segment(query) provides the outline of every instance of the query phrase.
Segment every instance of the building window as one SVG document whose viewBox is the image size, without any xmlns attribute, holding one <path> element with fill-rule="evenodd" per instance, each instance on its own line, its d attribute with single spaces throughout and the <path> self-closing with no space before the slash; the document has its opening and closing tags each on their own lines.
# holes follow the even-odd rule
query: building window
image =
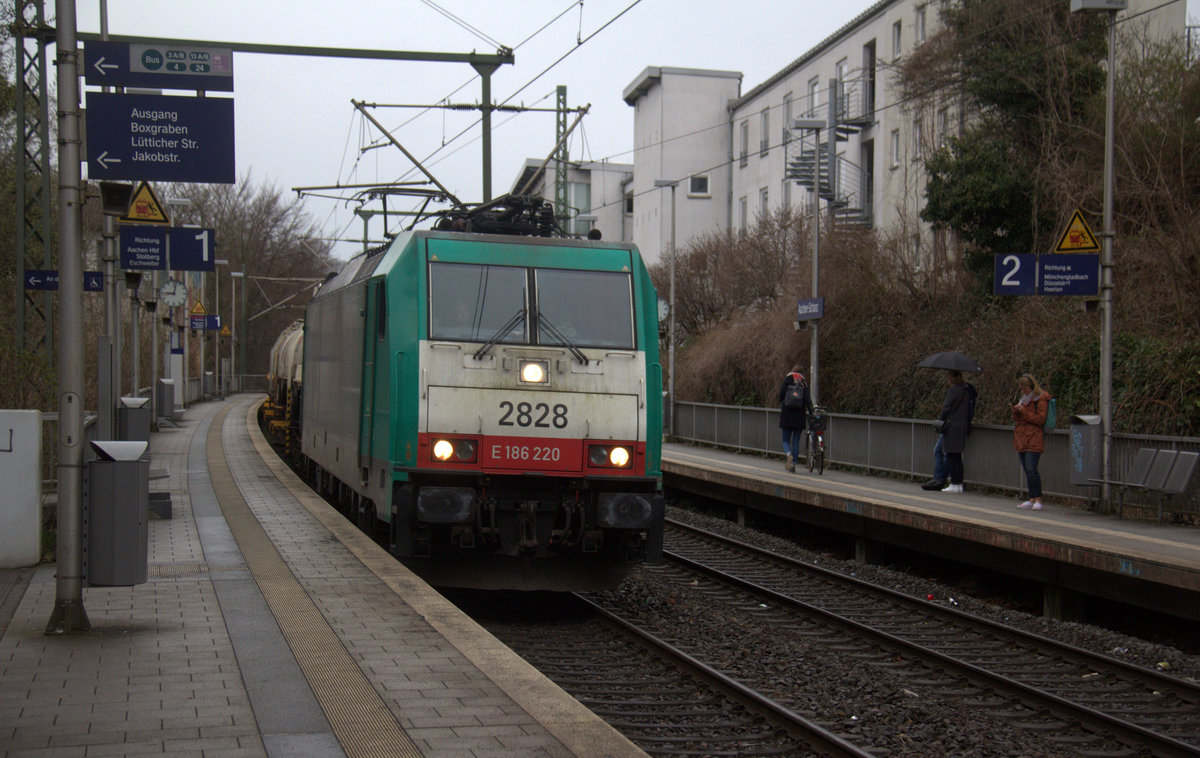
<svg viewBox="0 0 1200 758">
<path fill-rule="evenodd" d="M 709 178 L 708 174 L 689 176 L 688 191 L 688 197 L 711 197 Z"/>
<path fill-rule="evenodd" d="M 808 82 L 809 102 L 809 117 L 817 117 L 820 103 L 820 98 L 819 79 L 815 77 Z"/>
<path fill-rule="evenodd" d="M 769 151 L 769 108 L 764 108 L 761 113 L 760 148 L 760 156 L 766 156 Z"/>
<path fill-rule="evenodd" d="M 846 84 L 848 68 L 848 60 L 844 58 L 837 62 L 835 67 L 836 81 L 836 91 L 832 96 L 836 97 L 835 106 L 839 119 L 845 118 L 847 114 L 846 93 Z"/>
<path fill-rule="evenodd" d="M 574 209 L 575 213 L 587 215 L 591 213 L 590 184 L 571 182 L 568 186 L 568 207 Z M 591 228 L 591 222 L 585 221 L 580 221 L 576 219 L 573 223 L 572 233 L 585 236 Z"/>
<path fill-rule="evenodd" d="M 792 188 L 792 181 L 787 179 L 783 179 L 781 190 L 782 203 L 783 209 L 790 209 L 792 205 L 792 200 L 791 196 Z"/>
<path fill-rule="evenodd" d="M 901 55 L 902 49 L 902 21 L 897 21 L 893 24 L 892 31 L 892 55 L 894 59 L 898 59 Z"/>
<path fill-rule="evenodd" d="M 743 234 L 747 231 L 748 219 L 748 207 L 747 198 L 743 196 L 739 199 L 740 223 L 740 230 Z"/>
<path fill-rule="evenodd" d="M 949 123 L 949 119 L 948 108 L 943 108 L 938 111 L 937 124 L 937 138 L 939 147 L 945 148 L 947 141 Z"/>
<path fill-rule="evenodd" d="M 781 143 L 785 144 L 789 140 L 791 124 L 794 116 L 793 111 L 793 93 L 789 92 L 784 96 L 783 111 L 782 136 Z"/>
<path fill-rule="evenodd" d="M 740 166 L 746 166 L 748 162 L 749 128 L 748 121 L 742 121 L 740 129 Z"/>
<path fill-rule="evenodd" d="M 900 154 L 900 129 L 891 130 L 889 145 L 889 160 L 891 168 L 896 168 L 899 166 Z"/>
<path fill-rule="evenodd" d="M 919 160 L 924 157 L 923 144 L 923 122 L 919 114 L 913 123 L 914 149 L 913 160 Z"/>
<path fill-rule="evenodd" d="M 632 192 L 625 193 L 624 202 L 624 213 L 627 215 L 632 215 L 634 211 L 634 196 Z"/>
<path fill-rule="evenodd" d="M 917 7 L 915 11 L 914 28 L 914 44 L 922 44 L 926 38 L 926 6 L 922 5 Z"/>
<path fill-rule="evenodd" d="M 764 220 L 767 218 L 769 211 L 769 191 L 767 187 L 762 187 L 760 191 L 759 199 L 760 203 L 759 214 Z"/>
</svg>

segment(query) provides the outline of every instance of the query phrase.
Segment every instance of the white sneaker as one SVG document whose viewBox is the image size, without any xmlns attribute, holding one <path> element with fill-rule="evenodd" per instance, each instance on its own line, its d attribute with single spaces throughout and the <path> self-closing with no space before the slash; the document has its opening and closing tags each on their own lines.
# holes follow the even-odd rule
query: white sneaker
<svg viewBox="0 0 1200 758">
<path fill-rule="evenodd" d="M 1027 500 L 1016 506 L 1020 509 L 1027 509 L 1032 508 L 1030 507 L 1034 505 L 1031 500 Z"/>
<path fill-rule="evenodd" d="M 963 488 L 961 484 L 949 484 L 941 490 L 942 492 L 955 493 L 963 493 Z"/>
<path fill-rule="evenodd" d="M 1036 501 L 1032 503 L 1031 508 L 1034 510 L 1040 510 L 1043 508 L 1043 504 L 1040 502 Z"/>
</svg>

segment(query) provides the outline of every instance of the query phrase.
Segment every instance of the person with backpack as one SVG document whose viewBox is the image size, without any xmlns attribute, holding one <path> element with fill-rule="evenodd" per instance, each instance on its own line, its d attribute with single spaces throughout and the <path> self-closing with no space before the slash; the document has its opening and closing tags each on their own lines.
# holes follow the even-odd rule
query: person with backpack
<svg viewBox="0 0 1200 758">
<path fill-rule="evenodd" d="M 950 370 L 948 374 L 948 388 L 939 417 L 943 451 L 946 457 L 946 469 L 949 483 L 941 490 L 945 492 L 959 493 L 963 492 L 963 479 L 964 475 L 962 455 L 970 428 L 970 424 L 974 399 L 973 386 L 966 383 L 960 371 Z"/>
<path fill-rule="evenodd" d="M 779 426 L 782 432 L 782 444 L 786 457 L 785 470 L 795 472 L 795 462 L 801 451 L 801 441 L 807 426 L 807 415 L 814 411 L 808 385 L 799 366 L 794 366 L 784 379 L 779 392 L 779 401 L 781 409 Z"/>
<path fill-rule="evenodd" d="M 1048 419 L 1052 396 L 1040 386 L 1031 374 L 1025 373 L 1018 378 L 1019 401 L 1010 407 L 1015 421 L 1014 436 L 1014 446 L 1018 454 L 1026 479 L 1029 497 L 1017 507 L 1038 510 L 1043 509 L 1041 481 L 1038 469 L 1040 456 L 1044 451 L 1046 426 L 1053 426 L 1053 420 Z"/>
</svg>

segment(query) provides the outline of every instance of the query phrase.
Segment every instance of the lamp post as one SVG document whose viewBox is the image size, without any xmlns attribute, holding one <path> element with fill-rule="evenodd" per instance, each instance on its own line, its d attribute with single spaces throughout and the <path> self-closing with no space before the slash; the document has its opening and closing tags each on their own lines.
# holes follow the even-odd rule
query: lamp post
<svg viewBox="0 0 1200 758">
<path fill-rule="evenodd" d="M 244 277 L 244 271 L 231 271 L 231 318 L 229 351 L 230 373 L 230 393 L 234 392 L 234 381 L 236 377 L 235 344 L 240 334 L 237 324 L 237 294 L 236 286 L 237 280 Z M 243 293 L 245 286 L 243 281 Z"/>
<path fill-rule="evenodd" d="M 798 118 L 793 121 L 792 128 L 796 130 L 811 130 L 814 135 L 814 159 L 812 179 L 812 213 L 813 235 L 812 273 L 812 295 L 814 299 L 819 297 L 819 259 L 820 171 L 820 130 L 828 124 L 824 119 Z M 808 321 L 811 332 L 810 361 L 810 392 L 811 400 L 814 405 L 819 404 L 818 392 L 819 344 L 818 318 Z"/>
<path fill-rule="evenodd" d="M 175 380 L 175 397 L 172 402 L 178 401 L 179 406 L 186 405 L 187 399 L 186 386 L 187 382 L 189 354 L 188 334 L 189 330 L 185 328 L 182 332 L 183 344 L 183 359 L 181 363 L 181 376 L 176 377 L 169 359 L 164 367 L 164 371 L 171 379 Z M 173 342 L 173 337 L 177 340 L 174 330 L 175 325 L 174 321 L 175 309 L 169 307 L 167 315 L 168 332 L 167 347 L 167 354 L 171 355 L 172 344 L 178 345 L 177 341 Z M 188 198 L 167 198 L 164 204 L 175 209 L 189 208 L 193 202 Z M 156 409 L 154 413 L 169 417 L 174 409 Z M 177 211 L 173 211 L 170 215 L 170 226 L 175 227 L 177 223 Z M 173 272 L 168 272 L 169 277 Z M 186 313 L 184 319 L 188 318 Z"/>
<path fill-rule="evenodd" d="M 1103 221 L 1100 288 L 1101 292 L 1100 403 L 1102 436 L 1101 471 L 1101 500 L 1108 510 L 1110 502 L 1110 487 L 1107 481 L 1111 479 L 1112 425 L 1113 316 L 1113 241 L 1115 234 L 1113 223 L 1113 199 L 1114 173 L 1113 168 L 1114 128 L 1116 13 L 1127 8 L 1127 0 L 1071 0 L 1070 12 L 1089 11 L 1106 11 L 1109 16 L 1106 86 L 1106 101 L 1104 157 Z"/>
<path fill-rule="evenodd" d="M 655 179 L 654 187 L 671 187 L 671 235 L 669 269 L 669 291 L 668 368 L 668 393 L 669 421 L 668 430 L 673 438 L 675 431 L 674 419 L 675 421 L 674 404 L 675 396 L 674 387 L 675 372 L 674 368 L 676 311 L 675 306 L 676 232 L 676 213 L 675 192 L 680 180 Z"/>
<path fill-rule="evenodd" d="M 220 334 L 219 329 L 214 332 L 213 358 L 214 364 L 214 392 L 219 398 L 224 399 L 224 394 L 219 365 L 220 359 L 220 346 L 219 342 Z M 214 300 L 213 313 L 220 322 L 219 309 L 220 304 L 219 297 L 219 271 L 216 266 L 228 265 L 229 261 L 225 259 L 214 259 Z"/>
</svg>

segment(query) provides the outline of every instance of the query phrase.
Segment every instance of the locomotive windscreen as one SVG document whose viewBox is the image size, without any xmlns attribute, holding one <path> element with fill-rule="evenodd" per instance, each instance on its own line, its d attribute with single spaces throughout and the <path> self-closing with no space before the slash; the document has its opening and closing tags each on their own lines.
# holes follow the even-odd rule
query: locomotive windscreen
<svg viewBox="0 0 1200 758">
<path fill-rule="evenodd" d="M 635 349 L 631 277 L 628 273 L 555 269 L 528 269 L 520 267 L 431 262 L 429 268 L 429 338 L 436 339 L 622 349 Z"/>
<path fill-rule="evenodd" d="M 525 323 L 518 323 L 504 335 L 496 335 L 497 331 L 505 326 L 526 304 L 527 272 L 525 268 L 486 265 L 431 263 L 429 276 L 430 300 L 430 337 L 434 339 L 459 340 L 483 342 L 495 337 L 497 342 L 527 342 Z"/>
<path fill-rule="evenodd" d="M 630 275 L 624 273 L 570 270 L 538 269 L 536 275 L 537 312 L 539 317 L 538 344 L 564 345 L 562 340 L 542 323 L 549 322 L 571 343 L 579 346 L 621 349 L 635 348 Z"/>
</svg>

